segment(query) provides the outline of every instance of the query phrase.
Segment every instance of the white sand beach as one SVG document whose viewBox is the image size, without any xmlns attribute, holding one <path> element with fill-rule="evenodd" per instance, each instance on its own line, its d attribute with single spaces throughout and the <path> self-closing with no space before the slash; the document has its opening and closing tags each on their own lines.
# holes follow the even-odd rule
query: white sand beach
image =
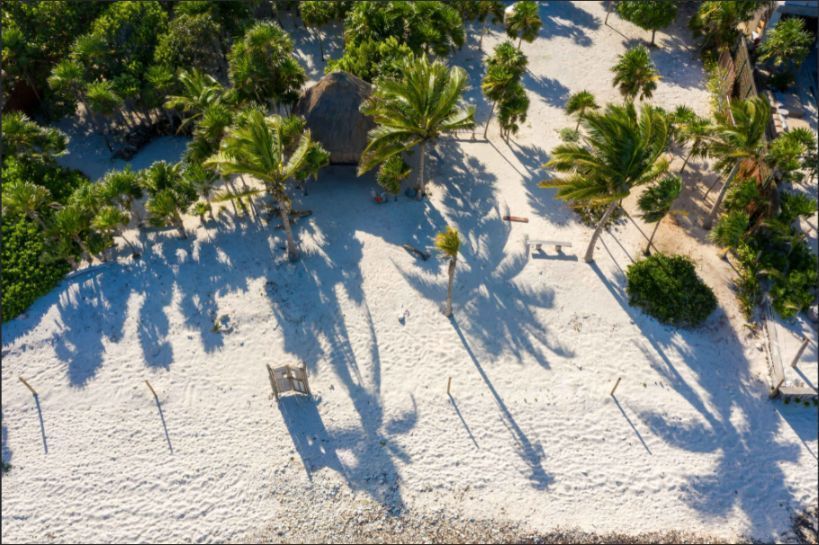
<svg viewBox="0 0 819 545">
<path fill-rule="evenodd" d="M 549 152 L 559 141 L 557 130 L 573 124 L 562 109 L 570 93 L 587 88 L 602 102 L 621 101 L 607 70 L 627 45 L 650 35 L 613 15 L 605 26 L 603 5 L 590 2 L 542 2 L 540 38 L 522 47 L 528 58 L 529 120 L 508 146 L 491 126 L 488 140 L 440 140 L 431 160 L 432 198 L 422 203 L 405 198 L 377 206 L 370 197 L 374 176 L 356 177 L 353 167 L 328 166 L 294 208 L 314 211 L 293 226 L 304 254 L 294 265 L 286 262 L 281 229 L 242 218 L 199 226 L 199 218 L 186 218 L 190 239 L 180 241 L 173 232 L 126 232 L 145 247 L 141 261 L 125 258 L 64 282 L 2 328 L 2 449 L 12 468 L 2 479 L 3 541 L 213 542 L 248 539 L 268 527 L 275 540 L 287 541 L 291 515 L 319 527 L 336 520 L 341 527 L 369 508 L 382 507 L 393 516 L 409 513 L 504 521 L 536 531 L 573 526 L 589 532 L 689 531 L 724 539 L 788 540 L 791 513 L 817 504 L 817 409 L 770 399 L 762 337 L 750 336 L 730 288 L 732 271 L 702 234 L 667 220 L 658 230 L 657 246 L 692 256 L 721 305 L 701 329 L 678 331 L 627 305 L 624 271 L 645 245 L 643 235 L 627 220 L 601 238 L 593 265 L 581 259 L 591 232 L 552 191 L 538 188 Z M 670 108 L 683 103 L 704 114 L 709 111 L 704 71 L 682 20 L 658 34 L 652 56 L 662 76 L 653 102 Z M 440 313 L 447 290 L 444 260 L 417 261 L 401 245 L 432 246 L 434 234 L 448 225 L 457 226 L 465 240 L 455 279 L 453 320 Z M 272 399 L 265 365 L 305 364 L 314 396 Z M 468 69 L 479 124 L 490 112 L 478 86 L 484 70 L 475 37 L 451 61 Z M 95 178 L 114 165 L 76 138 L 66 162 Z M 159 158 L 176 159 L 183 147 L 174 138 L 146 147 L 131 163 L 140 168 Z M 572 242 L 572 248 L 526 256 L 523 239 L 525 235 Z M 303 59 L 312 59 L 311 76 L 320 76 L 321 61 L 305 29 L 289 27 Z M 711 178 L 696 163 L 685 177 L 693 207 Z M 504 38 L 496 27 L 483 43 L 485 53 Z M 508 213 L 530 218 L 527 224 L 502 221 Z M 39 393 L 38 403 L 17 377 L 22 375 Z M 816 337 L 816 331 L 799 322 L 791 328 Z M 214 321 L 224 316 L 229 327 L 214 332 Z M 144 381 L 148 379 L 158 394 L 159 407 Z M 614 397 L 608 394 L 618 377 L 623 377 Z"/>
</svg>

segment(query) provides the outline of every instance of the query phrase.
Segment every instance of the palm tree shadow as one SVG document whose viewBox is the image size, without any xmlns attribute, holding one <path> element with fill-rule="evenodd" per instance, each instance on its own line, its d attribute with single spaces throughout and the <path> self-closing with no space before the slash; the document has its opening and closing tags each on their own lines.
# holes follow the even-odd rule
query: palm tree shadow
<svg viewBox="0 0 819 545">
<path fill-rule="evenodd" d="M 790 522 L 790 509 L 800 503 L 780 466 L 799 462 L 799 444 L 781 440 L 782 421 L 768 405 L 767 390 L 762 381 L 751 377 L 742 345 L 721 310 L 698 329 L 689 331 L 658 326 L 654 319 L 631 307 L 624 292 L 625 273 L 606 247 L 607 254 L 618 267 L 613 280 L 608 278 L 595 262 L 589 265 L 633 322 L 640 328 L 645 343 L 634 341 L 657 374 L 697 411 L 699 419 L 680 424 L 679 419 L 665 412 L 649 410 L 639 415 L 652 432 L 673 448 L 694 453 L 708 453 L 718 458 L 713 468 L 703 473 L 692 473 L 682 491 L 685 501 L 695 509 L 709 517 L 726 517 L 737 508 L 743 511 L 749 524 L 746 534 L 754 538 L 771 539 Z M 698 353 L 698 346 L 710 351 L 716 345 L 720 347 L 720 362 Z M 695 377 L 697 388 L 677 367 L 682 367 Z M 666 351 L 673 351 L 682 363 L 674 364 Z M 765 490 L 765 502 L 758 501 L 760 490 Z M 740 427 L 734 424 L 738 419 L 747 422 Z M 726 388 L 734 390 L 731 396 L 725 393 Z"/>
<path fill-rule="evenodd" d="M 528 477 L 533 487 L 539 490 L 545 490 L 553 483 L 554 479 L 551 475 L 547 474 L 543 466 L 544 453 L 541 444 L 537 442 L 533 443 L 519 426 L 500 395 L 494 387 L 490 379 L 477 359 L 459 326 L 456 318 L 452 317 L 450 321 L 463 346 L 494 399 L 500 411 L 502 420 L 512 435 L 519 448 L 519 454 L 528 467 L 530 472 Z"/>
<path fill-rule="evenodd" d="M 539 6 L 542 25 L 539 38 L 550 40 L 556 37 L 570 38 L 577 44 L 584 47 L 589 47 L 594 43 L 585 30 L 597 30 L 601 24 L 599 19 L 572 2 L 541 2 Z"/>
</svg>

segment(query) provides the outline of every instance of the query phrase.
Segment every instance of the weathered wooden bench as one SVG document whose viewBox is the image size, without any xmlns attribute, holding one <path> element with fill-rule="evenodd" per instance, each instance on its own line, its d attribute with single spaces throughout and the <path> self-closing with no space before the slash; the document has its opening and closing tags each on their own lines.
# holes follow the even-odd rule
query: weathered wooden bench
<svg viewBox="0 0 819 545">
<path fill-rule="evenodd" d="M 525 239 L 525 243 L 527 254 L 529 251 L 531 246 L 535 246 L 536 250 L 541 251 L 543 246 L 554 246 L 555 250 L 561 254 L 563 246 L 564 247 L 572 248 L 572 242 L 563 241 L 543 240 L 535 239 L 531 239 L 527 236 Z"/>
</svg>

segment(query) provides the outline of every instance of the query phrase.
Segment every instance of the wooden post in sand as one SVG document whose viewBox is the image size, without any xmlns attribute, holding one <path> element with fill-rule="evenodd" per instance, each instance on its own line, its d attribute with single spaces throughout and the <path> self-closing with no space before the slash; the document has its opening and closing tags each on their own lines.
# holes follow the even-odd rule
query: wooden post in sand
<svg viewBox="0 0 819 545">
<path fill-rule="evenodd" d="M 792 368 L 796 369 L 799 361 L 805 350 L 810 342 L 810 340 L 807 336 L 804 337 L 801 345 L 797 353 L 793 359 L 791 363 Z"/>
<path fill-rule="evenodd" d="M 18 376 L 19 380 L 30 390 L 35 397 L 38 397 L 38 394 L 28 382 L 21 376 Z"/>
<path fill-rule="evenodd" d="M 152 386 L 146 378 L 145 382 L 148 387 L 151 391 L 156 400 L 158 401 L 158 397 L 155 391 Z"/>
<path fill-rule="evenodd" d="M 613 387 L 611 390 L 610 395 L 611 396 L 613 397 L 618 386 L 620 382 L 622 377 L 618 377 L 618 378 Z"/>
<path fill-rule="evenodd" d="M 450 391 L 452 378 L 451 375 L 448 379 L 447 390 L 447 394 L 451 396 Z"/>
</svg>

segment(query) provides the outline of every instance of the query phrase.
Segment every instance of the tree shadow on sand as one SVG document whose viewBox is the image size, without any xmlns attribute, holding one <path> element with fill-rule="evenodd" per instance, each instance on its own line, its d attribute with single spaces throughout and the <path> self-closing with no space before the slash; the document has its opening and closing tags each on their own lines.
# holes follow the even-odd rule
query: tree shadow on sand
<svg viewBox="0 0 819 545">
<path fill-rule="evenodd" d="M 727 518 L 736 509 L 743 511 L 749 523 L 748 536 L 764 540 L 775 539 L 777 531 L 788 525 L 789 511 L 798 501 L 780 466 L 798 461 L 800 444 L 782 440 L 780 435 L 781 421 L 768 398 L 765 384 L 749 374 L 749 363 L 743 355 L 743 347 L 721 309 L 697 330 L 680 330 L 657 324 L 655 320 L 629 305 L 625 289 L 626 280 L 622 269 L 605 242 L 609 235 L 601 238 L 605 252 L 598 254 L 598 259 L 610 259 L 618 266 L 613 278 L 608 278 L 595 262 L 591 264 L 592 270 L 641 331 L 645 342 L 635 342 L 654 370 L 701 415 L 702 420 L 683 423 L 671 415 L 657 411 L 645 411 L 639 415 L 652 432 L 673 448 L 695 453 L 711 453 L 718 458 L 711 471 L 691 475 L 683 493 L 684 501 L 708 518 Z M 697 389 L 685 379 L 667 353 L 674 353 L 697 378 Z M 723 357 L 715 361 L 698 354 L 697 346 L 712 348 L 716 342 Z"/>
<path fill-rule="evenodd" d="M 555 37 L 570 38 L 577 44 L 584 47 L 589 47 L 594 43 L 585 30 L 597 30 L 602 22 L 595 16 L 581 8 L 577 3 L 560 1 L 558 2 L 539 2 L 539 8 L 542 25 L 539 37 L 549 40 Z"/>
</svg>

